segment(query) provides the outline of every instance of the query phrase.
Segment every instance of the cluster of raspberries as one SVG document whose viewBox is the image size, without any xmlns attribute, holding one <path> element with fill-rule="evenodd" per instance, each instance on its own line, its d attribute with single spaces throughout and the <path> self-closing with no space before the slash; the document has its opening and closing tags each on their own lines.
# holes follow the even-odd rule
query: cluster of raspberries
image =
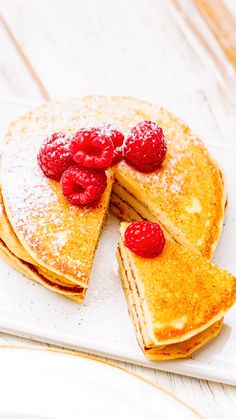
<svg viewBox="0 0 236 419">
<path fill-rule="evenodd" d="M 63 194 L 72 205 L 81 206 L 93 204 L 100 199 L 107 185 L 106 169 L 119 163 L 123 158 L 126 162 L 137 170 L 147 173 L 154 171 L 160 166 L 166 155 L 167 148 L 162 129 L 156 123 L 149 121 L 143 121 L 133 128 L 128 133 L 124 143 L 124 135 L 115 128 L 110 125 L 105 125 L 102 127 L 80 128 L 72 138 L 64 133 L 55 133 L 46 139 L 41 148 L 38 154 L 38 162 L 40 167 L 46 176 L 60 182 Z"/>
</svg>

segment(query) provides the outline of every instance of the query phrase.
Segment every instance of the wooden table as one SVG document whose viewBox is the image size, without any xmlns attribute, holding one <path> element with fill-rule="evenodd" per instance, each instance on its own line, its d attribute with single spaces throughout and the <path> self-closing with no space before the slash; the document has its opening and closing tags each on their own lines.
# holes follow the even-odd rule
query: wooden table
<svg viewBox="0 0 236 419">
<path fill-rule="evenodd" d="M 35 0 L 0 0 L 1 19 L 0 24 L 1 52 L 0 57 L 0 90 L 1 132 L 3 132 L 9 119 L 22 112 L 22 106 L 28 109 L 29 103 L 37 103 L 50 98 L 64 98 L 89 94 L 114 94 L 134 96 L 163 105 L 187 121 L 192 127 L 205 141 L 235 143 L 236 121 L 236 79 L 235 75 L 236 59 L 236 21 L 234 15 L 225 8 L 225 4 L 229 7 L 236 12 L 236 4 L 234 0 L 201 0 Z M 169 389 L 209 418 L 236 418 L 236 388 L 129 365 L 125 365 L 130 369 Z M 16 344 L 43 345 L 38 343 L 2 334 L 0 336 L 2 344 Z"/>
</svg>

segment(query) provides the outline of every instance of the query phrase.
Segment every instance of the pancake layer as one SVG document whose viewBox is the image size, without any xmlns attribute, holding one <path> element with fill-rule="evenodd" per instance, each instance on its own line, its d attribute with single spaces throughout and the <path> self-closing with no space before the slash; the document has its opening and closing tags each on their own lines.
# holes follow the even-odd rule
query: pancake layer
<svg viewBox="0 0 236 419">
<path fill-rule="evenodd" d="M 70 287 L 62 284 L 58 284 L 53 278 L 46 277 L 40 273 L 40 269 L 18 258 L 10 251 L 2 240 L 0 240 L 0 255 L 14 268 L 22 274 L 31 279 L 43 285 L 49 289 L 55 292 L 73 300 L 77 302 L 82 302 L 84 298 L 86 290 L 78 286 Z"/>
</svg>

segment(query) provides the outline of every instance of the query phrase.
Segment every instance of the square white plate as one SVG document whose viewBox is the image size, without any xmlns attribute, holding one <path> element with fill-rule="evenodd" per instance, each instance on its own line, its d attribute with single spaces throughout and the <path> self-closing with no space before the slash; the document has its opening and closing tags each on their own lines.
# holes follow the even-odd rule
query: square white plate
<svg viewBox="0 0 236 419">
<path fill-rule="evenodd" d="M 119 224 L 115 217 L 110 216 L 103 232 L 96 254 L 89 288 L 84 303 L 80 305 L 53 293 L 42 286 L 34 283 L 17 272 L 0 258 L 0 330 L 12 334 L 55 344 L 138 364 L 153 368 L 236 385 L 236 307 L 230 310 L 225 319 L 225 323 L 219 336 L 189 359 L 165 362 L 152 362 L 147 360 L 143 354 L 137 342 L 132 322 L 128 314 L 126 303 L 117 271 L 117 263 L 115 257 L 118 238 L 118 228 Z M 209 146 L 213 155 L 219 162 L 225 171 L 228 186 L 229 202 L 222 235 L 215 256 L 214 260 L 220 267 L 225 267 L 236 275 L 236 195 L 235 191 L 236 183 L 236 148 L 220 145 Z"/>
</svg>

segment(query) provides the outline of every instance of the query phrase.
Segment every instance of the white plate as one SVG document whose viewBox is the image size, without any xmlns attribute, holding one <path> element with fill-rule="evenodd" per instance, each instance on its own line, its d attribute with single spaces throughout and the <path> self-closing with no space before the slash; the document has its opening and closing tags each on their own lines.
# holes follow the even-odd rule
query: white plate
<svg viewBox="0 0 236 419">
<path fill-rule="evenodd" d="M 182 374 L 236 385 L 236 359 L 235 355 L 236 341 L 236 307 L 230 310 L 225 319 L 225 323 L 219 336 L 199 351 L 189 359 L 165 362 L 152 362 L 147 360 L 138 345 L 132 323 L 129 317 L 126 304 L 117 270 L 117 263 L 115 257 L 118 238 L 118 222 L 114 217 L 110 217 L 102 235 L 95 258 L 89 289 L 83 304 L 79 305 L 51 292 L 42 286 L 34 283 L 18 273 L 0 258 L 0 330 L 8 333 L 52 343 L 75 349 L 154 368 Z M 215 255 L 215 261 L 221 266 L 227 268 L 236 275 L 236 260 L 235 256 L 236 242 L 236 149 L 226 146 L 209 146 L 212 153 L 225 170 L 228 185 L 229 199 L 229 204 L 222 236 Z"/>
<path fill-rule="evenodd" d="M 123 370 L 109 364 L 100 362 L 94 359 L 57 352 L 51 352 L 27 349 L 1 348 L 0 353 L 0 369 L 1 373 L 0 388 L 1 401 L 0 406 L 0 419 L 54 419 L 79 418 L 88 419 L 93 417 L 105 419 L 132 418 L 138 419 L 145 418 L 166 418 L 180 417 L 184 419 L 195 419 L 200 417 L 195 411 L 176 398 L 169 392 Z"/>
</svg>

